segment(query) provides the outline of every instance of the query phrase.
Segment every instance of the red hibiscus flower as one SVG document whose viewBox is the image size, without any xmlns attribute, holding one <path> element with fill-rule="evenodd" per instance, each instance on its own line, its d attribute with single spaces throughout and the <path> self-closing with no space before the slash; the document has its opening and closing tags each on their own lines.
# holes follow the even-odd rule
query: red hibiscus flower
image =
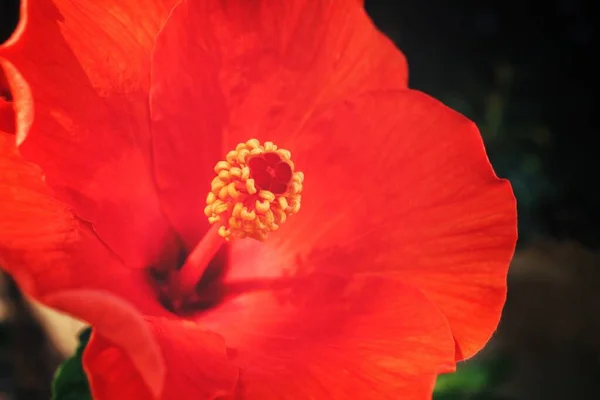
<svg viewBox="0 0 600 400">
<path fill-rule="evenodd" d="M 202 0 L 23 1 L 22 20 L 12 38 L 0 48 L 0 61 L 8 83 L 0 136 L 0 258 L 27 295 L 88 322 L 95 328 L 83 358 L 94 399 L 406 399 L 428 399 L 437 373 L 452 370 L 456 361 L 473 356 L 486 342 L 498 323 L 505 297 L 507 268 L 516 242 L 515 202 L 508 182 L 498 179 L 489 164 L 475 124 L 424 94 L 408 89 L 404 56 L 373 25 L 357 0 L 289 1 Z"/>
</svg>

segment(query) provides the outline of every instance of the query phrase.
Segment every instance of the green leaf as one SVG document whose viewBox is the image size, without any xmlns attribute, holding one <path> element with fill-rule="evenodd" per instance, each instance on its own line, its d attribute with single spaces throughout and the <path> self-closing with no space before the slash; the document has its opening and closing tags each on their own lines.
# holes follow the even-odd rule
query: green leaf
<svg viewBox="0 0 600 400">
<path fill-rule="evenodd" d="M 508 358 L 501 355 L 497 355 L 494 357 L 482 360 L 472 360 L 460 363 L 457 367 L 457 371 L 453 373 L 440 375 L 437 380 L 434 392 L 434 400 L 456 400 L 495 399 L 498 397 L 492 395 L 493 390 L 501 385 L 509 379 L 512 368 L 512 362 Z"/>
<path fill-rule="evenodd" d="M 88 381 L 82 366 L 82 355 L 91 335 L 91 328 L 85 328 L 79 335 L 79 345 L 74 355 L 66 360 L 60 365 L 55 374 L 52 385 L 52 400 L 92 400 L 89 387 Z"/>
<path fill-rule="evenodd" d="M 435 392 L 440 394 L 457 391 L 472 393 L 475 393 L 485 388 L 488 383 L 489 375 L 487 370 L 480 365 L 476 364 L 461 364 L 455 373 L 440 375 L 437 380 L 435 390 Z"/>
</svg>

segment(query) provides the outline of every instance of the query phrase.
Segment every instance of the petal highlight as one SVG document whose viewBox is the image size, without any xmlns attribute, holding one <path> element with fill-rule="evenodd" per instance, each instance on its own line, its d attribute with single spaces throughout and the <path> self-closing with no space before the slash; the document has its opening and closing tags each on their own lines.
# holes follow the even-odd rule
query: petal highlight
<svg viewBox="0 0 600 400">
<path fill-rule="evenodd" d="M 281 133 L 259 136 L 258 140 L 270 140 L 291 151 L 296 166 L 305 173 L 302 208 L 298 216 L 290 220 L 264 245 L 278 262 L 278 267 L 261 267 L 260 275 L 281 276 L 283 266 L 293 271 L 301 264 L 310 270 L 318 270 L 327 259 L 326 270 L 334 274 L 368 274 L 398 279 L 421 290 L 446 315 L 457 343 L 457 359 L 469 358 L 485 344 L 497 326 L 506 295 L 506 276 L 517 238 L 515 200 L 509 183 L 496 177 L 488 161 L 479 132 L 473 123 L 430 97 L 415 91 L 375 92 L 343 101 L 308 122 L 306 129 L 296 135 Z M 338 246 L 347 250 L 348 257 L 333 257 Z"/>
<path fill-rule="evenodd" d="M 79 217 L 92 223 L 99 234 L 131 267 L 145 266 L 157 259 L 171 233 L 169 226 L 160 209 L 149 170 L 149 126 L 148 99 L 150 54 L 156 36 L 174 1 L 147 1 L 141 14 L 139 7 L 119 1 L 80 2 L 60 1 L 26 1 L 22 3 L 22 20 L 14 36 L 0 48 L 0 61 L 7 71 L 17 115 L 17 139 L 22 153 L 28 160 L 41 166 L 49 184 L 60 198 L 71 206 Z"/>
<path fill-rule="evenodd" d="M 200 317 L 199 321 L 223 334 L 232 355 L 232 361 L 240 367 L 240 381 L 236 393 L 238 399 L 365 399 L 370 398 L 419 400 L 430 398 L 438 372 L 453 370 L 454 363 L 454 343 L 448 324 L 439 310 L 418 291 L 398 281 L 366 276 L 337 275 L 317 272 L 304 276 L 291 277 L 288 281 L 274 281 L 272 287 L 250 289 L 224 304 L 216 310 Z M 273 259 L 254 243 L 247 241 L 234 244 L 233 259 L 246 271 L 260 265 L 273 265 Z"/>
<path fill-rule="evenodd" d="M 77 218 L 65 204 L 61 202 L 45 184 L 42 173 L 38 167 L 25 161 L 18 152 L 12 134 L 0 132 L 0 190 L 1 196 L 0 219 L 0 264 L 14 277 L 25 292 L 39 300 L 46 296 L 59 291 L 84 287 L 92 289 L 104 289 L 130 299 L 140 310 L 158 316 L 163 312 L 149 286 L 143 271 L 128 269 L 103 245 L 88 225 Z"/>
<path fill-rule="evenodd" d="M 171 220 L 190 248 L 197 243 L 209 227 L 201 207 L 212 179 L 214 165 L 231 147 L 256 135 L 276 131 L 294 135 L 312 115 L 337 100 L 358 92 L 383 88 L 405 88 L 407 83 L 407 69 L 404 57 L 374 26 L 358 2 L 345 0 L 308 1 L 238 0 L 226 2 L 212 0 L 192 1 L 183 0 L 175 9 L 158 39 L 153 58 L 151 106 L 156 174 L 165 208 Z"/>
</svg>

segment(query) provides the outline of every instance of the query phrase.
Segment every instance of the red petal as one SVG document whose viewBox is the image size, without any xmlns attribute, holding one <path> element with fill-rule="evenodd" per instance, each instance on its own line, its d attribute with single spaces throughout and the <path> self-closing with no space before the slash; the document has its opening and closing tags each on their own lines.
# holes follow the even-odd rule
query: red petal
<svg viewBox="0 0 600 400">
<path fill-rule="evenodd" d="M 169 216 L 190 247 L 194 245 L 208 228 L 202 207 L 211 180 L 215 163 L 240 141 L 275 132 L 296 133 L 313 113 L 318 112 L 331 103 L 352 93 L 374 89 L 406 87 L 407 71 L 403 55 L 374 26 L 360 5 L 355 1 L 342 0 L 316 1 L 190 1 L 184 0 L 174 10 L 158 40 L 153 60 L 151 105 L 158 181 Z"/>
<path fill-rule="evenodd" d="M 160 315 L 163 311 L 151 292 L 143 271 L 126 269 L 98 239 L 85 223 L 81 222 L 53 193 L 45 184 L 40 169 L 24 161 L 17 151 L 13 136 L 0 131 L 0 191 L 2 198 L 0 209 L 0 258 L 3 267 L 16 279 L 23 290 L 38 299 L 59 291 L 83 287 L 107 290 L 129 299 L 137 307 L 147 313 Z"/>
<path fill-rule="evenodd" d="M 146 328 L 153 334 L 154 344 L 158 346 L 164 359 L 163 370 L 165 374 L 162 379 L 153 378 L 152 364 L 139 364 L 137 369 L 132 362 L 139 351 L 145 353 L 144 342 L 122 346 L 98 334 L 94 334 L 84 354 L 84 366 L 89 378 L 94 399 L 102 400 L 158 399 L 163 400 L 182 399 L 214 399 L 231 394 L 237 381 L 238 370 L 227 358 L 224 342 L 220 336 L 206 331 L 192 322 L 150 318 L 146 322 Z M 140 337 L 132 332 L 129 336 L 129 340 L 143 339 L 145 335 Z"/>
<path fill-rule="evenodd" d="M 132 363 L 150 386 L 151 393 L 160 393 L 165 383 L 166 367 L 161 350 L 154 336 L 146 322 L 134 307 L 122 299 L 107 292 L 88 290 L 59 291 L 43 298 L 44 302 L 54 308 L 68 312 L 91 324 L 94 329 L 94 337 L 100 335 L 108 340 L 111 345 L 126 349 L 130 365 Z M 90 378 L 93 391 L 97 388 L 93 371 Z M 107 356 L 100 362 L 113 364 L 114 358 Z M 117 370 L 123 368 L 115 362 L 113 366 Z M 91 342 L 88 346 L 94 351 L 94 347 Z M 121 389 L 121 384 L 112 390 Z M 109 397 L 93 397 L 97 399 L 107 398 Z M 112 374 L 107 374 L 109 379 Z M 105 376 L 99 379 L 107 379 Z"/>
<path fill-rule="evenodd" d="M 170 10 L 169 1 L 146 1 L 141 15 L 139 5 L 118 0 L 100 0 L 83 4 L 66 0 L 22 1 L 22 20 L 17 32 L 0 50 L 0 56 L 11 63 L 4 62 L 17 107 L 17 140 L 25 157 L 42 167 L 49 183 L 60 197 L 71 205 L 80 217 L 93 223 L 95 229 L 103 239 L 132 266 L 145 266 L 156 258 L 170 229 L 160 210 L 149 168 L 149 119 L 148 104 L 150 53 L 157 33 Z"/>
<path fill-rule="evenodd" d="M 418 288 L 441 309 L 448 319 L 459 348 L 457 358 L 470 357 L 484 345 L 497 325 L 506 296 L 506 276 L 517 238 L 515 200 L 509 183 L 496 177 L 488 161 L 479 132 L 473 123 L 430 97 L 415 91 L 378 93 L 353 98 L 339 104 L 309 123 L 301 135 L 269 136 L 280 146 L 290 150 L 296 166 L 306 174 L 300 214 L 290 219 L 266 244 L 270 249 L 295 249 L 279 256 L 280 266 L 292 265 L 296 257 L 308 257 L 317 250 L 326 256 L 336 248 L 348 249 L 349 256 L 333 262 L 339 271 L 393 276 Z"/>
<path fill-rule="evenodd" d="M 454 343 L 448 324 L 439 310 L 418 291 L 397 281 L 367 276 L 351 278 L 349 274 L 330 274 L 317 272 L 291 281 L 272 292 L 264 292 L 264 287 L 248 285 L 246 293 L 229 301 L 218 309 L 200 318 L 200 323 L 221 332 L 233 356 L 232 361 L 240 366 L 240 382 L 237 389 L 238 398 L 251 399 L 368 399 L 372 398 L 399 399 L 430 399 L 434 382 L 439 372 L 452 370 L 454 362 Z M 277 254 L 271 249 L 267 253 L 260 244 L 247 241 L 234 243 L 233 259 L 238 267 L 238 274 L 269 274 L 269 268 L 280 267 L 271 257 Z"/>
</svg>

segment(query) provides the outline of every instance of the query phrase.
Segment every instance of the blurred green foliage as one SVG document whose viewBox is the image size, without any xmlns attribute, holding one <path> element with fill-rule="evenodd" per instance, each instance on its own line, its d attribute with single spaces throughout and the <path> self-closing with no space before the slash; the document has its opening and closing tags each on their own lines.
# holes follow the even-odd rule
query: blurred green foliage
<svg viewBox="0 0 600 400">
<path fill-rule="evenodd" d="M 92 400 L 89 387 L 88 381 L 82 366 L 82 355 L 91 335 L 91 328 L 85 328 L 79 335 L 79 345 L 74 355 L 63 362 L 57 370 L 52 385 L 52 400 Z"/>
<path fill-rule="evenodd" d="M 433 400 L 509 400 L 509 398 L 498 395 L 497 390 L 500 386 L 509 380 L 512 369 L 512 363 L 508 358 L 501 355 L 495 355 L 491 357 L 469 360 L 458 364 L 456 372 L 439 376 L 435 387 Z"/>
</svg>

